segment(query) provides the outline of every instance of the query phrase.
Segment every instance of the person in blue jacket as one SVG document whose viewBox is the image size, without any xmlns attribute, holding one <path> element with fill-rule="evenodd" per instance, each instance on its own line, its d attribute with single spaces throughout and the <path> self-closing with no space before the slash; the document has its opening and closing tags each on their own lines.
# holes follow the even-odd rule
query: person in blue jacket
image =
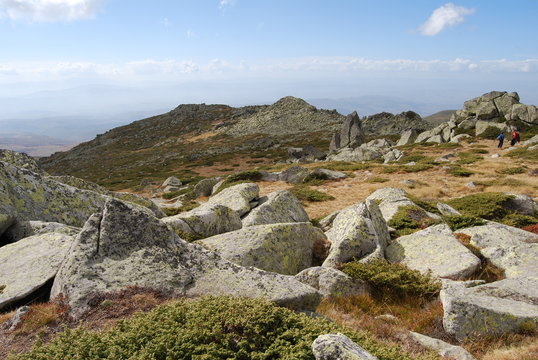
<svg viewBox="0 0 538 360">
<path fill-rule="evenodd" d="M 501 148 L 502 148 L 505 136 L 503 132 L 501 132 L 499 136 L 498 135 L 497 139 L 499 142 L 498 141 L 498 146 L 496 147 Z"/>
</svg>

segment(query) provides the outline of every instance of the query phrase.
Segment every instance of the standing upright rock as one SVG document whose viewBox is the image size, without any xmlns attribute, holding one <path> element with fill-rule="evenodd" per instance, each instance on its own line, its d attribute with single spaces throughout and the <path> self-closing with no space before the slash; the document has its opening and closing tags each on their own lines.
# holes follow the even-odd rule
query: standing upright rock
<svg viewBox="0 0 538 360">
<path fill-rule="evenodd" d="M 343 147 L 355 148 L 363 144 L 365 140 L 363 132 L 361 128 L 360 119 L 356 111 L 348 115 L 345 120 L 341 130 L 340 141 L 340 145 L 343 149 Z"/>
</svg>

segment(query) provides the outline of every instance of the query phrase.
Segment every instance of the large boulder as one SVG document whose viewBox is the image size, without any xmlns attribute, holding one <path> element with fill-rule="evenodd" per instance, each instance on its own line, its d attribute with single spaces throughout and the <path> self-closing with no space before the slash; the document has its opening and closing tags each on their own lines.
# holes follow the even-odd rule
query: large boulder
<svg viewBox="0 0 538 360">
<path fill-rule="evenodd" d="M 329 334 L 318 336 L 311 346 L 316 360 L 377 360 L 378 358 L 372 355 L 343 334 L 338 333 L 336 334 Z"/>
<path fill-rule="evenodd" d="M 534 124 L 538 123 L 538 107 L 532 105 L 516 104 L 511 107 L 511 120 L 520 120 L 529 123 Z"/>
<path fill-rule="evenodd" d="M 488 129 L 489 128 L 497 128 L 499 133 L 503 132 L 508 131 L 508 127 L 507 127 L 506 123 L 499 123 L 488 121 L 484 121 L 480 120 L 476 122 L 475 128 L 476 132 L 476 136 L 479 136 L 485 133 Z"/>
<path fill-rule="evenodd" d="M 243 226 L 250 226 L 266 224 L 301 222 L 308 222 L 309 218 L 303 207 L 297 198 L 290 192 L 286 190 L 279 190 L 261 198 L 258 206 L 252 209 L 248 215 L 242 219 Z"/>
<path fill-rule="evenodd" d="M 292 277 L 239 266 L 223 259 L 215 253 L 208 251 L 197 245 L 184 242 L 163 223 L 151 215 L 116 200 L 108 200 L 103 212 L 91 216 L 75 240 L 54 281 L 51 293 L 52 298 L 62 294 L 68 299 L 74 316 L 78 316 L 89 307 L 92 300 L 97 293 L 118 291 L 128 286 L 137 286 L 150 288 L 162 291 L 172 295 L 185 296 L 222 295 L 256 297 L 264 298 L 295 309 L 313 310 L 319 302 L 320 294 L 314 289 L 301 283 Z"/>
<path fill-rule="evenodd" d="M 377 202 L 379 206 L 381 212 L 386 222 L 389 222 L 392 218 L 398 211 L 399 207 L 410 206 L 416 206 L 416 204 L 407 197 L 407 193 L 403 190 L 398 188 L 383 188 L 377 190 L 368 196 L 366 200 L 371 200 Z"/>
<path fill-rule="evenodd" d="M 31 221 L 17 221 L 1 235 L 0 246 L 3 244 L 12 243 L 31 236 L 37 235 L 41 235 L 49 233 L 57 233 L 71 236 L 75 236 L 80 232 L 80 228 L 67 225 L 55 222 Z"/>
<path fill-rule="evenodd" d="M 302 183 L 309 173 L 309 170 L 303 167 L 297 166 L 293 166 L 283 171 L 279 174 L 279 181 L 282 181 L 293 184 L 298 184 Z"/>
<path fill-rule="evenodd" d="M 349 161 L 358 162 L 374 160 L 383 157 L 383 152 L 378 149 L 370 148 L 361 146 L 355 149 L 349 148 L 345 148 L 341 149 L 337 152 L 328 156 L 327 159 L 329 161 Z"/>
<path fill-rule="evenodd" d="M 493 247 L 482 249 L 481 254 L 494 265 L 504 270 L 505 278 L 521 278 L 534 279 L 538 280 L 538 267 L 537 263 L 538 255 L 538 243 L 533 243 L 507 247 Z"/>
<path fill-rule="evenodd" d="M 347 115 L 346 119 L 343 124 L 340 133 L 340 148 L 344 148 L 347 147 L 352 148 L 356 148 L 365 142 L 363 130 L 361 128 L 361 124 L 360 119 L 356 111 L 355 111 L 348 115 Z"/>
<path fill-rule="evenodd" d="M 358 203 L 340 212 L 333 221 L 331 229 L 325 232 L 331 244 L 329 255 L 322 265 L 325 267 L 336 267 L 338 264 L 347 262 L 355 259 L 361 259 L 366 256 L 383 258 L 385 249 L 390 238 L 388 232 L 388 228 L 376 202 L 367 200 L 365 203 Z"/>
<path fill-rule="evenodd" d="M 444 309 L 443 324 L 445 331 L 454 336 L 460 341 L 470 338 L 487 335 L 497 335 L 519 331 L 524 324 L 534 326 L 538 325 L 538 280 L 534 279 L 516 278 L 518 279 L 507 279 L 491 283 L 468 288 L 456 286 L 443 289 L 440 294 Z"/>
<path fill-rule="evenodd" d="M 32 294 L 43 286 L 55 276 L 58 271 L 63 260 L 74 240 L 75 237 L 60 233 L 46 233 L 25 238 L 15 243 L 4 246 L 0 248 L 0 287 L 5 286 L 0 293 L 0 310 L 23 299 Z"/>
<path fill-rule="evenodd" d="M 408 235 L 400 237 L 386 249 L 386 258 L 391 262 L 403 263 L 412 269 L 418 270 L 423 273 L 431 272 L 433 276 L 442 278 L 459 279 L 467 277 L 475 272 L 481 264 L 480 259 L 473 254 L 452 235 L 447 225 L 442 224 Z"/>
<path fill-rule="evenodd" d="M 418 135 L 416 130 L 415 129 L 411 129 L 403 132 L 396 146 L 402 146 L 410 144 L 413 144 L 416 139 Z"/>
<path fill-rule="evenodd" d="M 312 266 L 314 244 L 326 242 L 326 238 L 323 232 L 309 223 L 284 223 L 282 224 L 271 224 L 246 227 L 240 230 L 211 237 L 197 242 L 208 249 L 216 252 L 226 259 L 242 266 L 252 266 L 264 270 L 287 275 L 294 275 L 302 270 Z"/>
<path fill-rule="evenodd" d="M 308 268 L 295 275 L 296 279 L 316 289 L 324 296 L 338 296 L 361 295 L 368 293 L 368 285 L 363 281 L 354 279 L 341 271 L 333 268 L 317 266 L 315 267 Z"/>
<path fill-rule="evenodd" d="M 493 119 L 499 116 L 501 116 L 500 115 L 493 101 L 489 101 L 485 102 L 482 102 L 477 105 L 475 109 L 475 115 L 478 120 L 487 119 Z"/>
<path fill-rule="evenodd" d="M 508 209 L 519 213 L 525 215 L 533 215 L 538 213 L 538 203 L 535 202 L 532 197 L 524 194 L 515 194 L 507 193 L 512 197 L 508 199 L 504 205 L 504 207 Z"/>
<path fill-rule="evenodd" d="M 427 348 L 435 351 L 441 356 L 459 360 L 476 360 L 468 351 L 461 347 L 450 344 L 441 340 L 437 339 L 414 332 L 409 332 L 412 338 L 423 346 Z"/>
<path fill-rule="evenodd" d="M 223 205 L 216 205 L 206 204 L 187 212 L 181 213 L 177 215 L 163 218 L 162 221 L 175 231 L 181 237 L 187 237 L 190 239 L 200 239 L 240 229 L 242 225 L 241 219 L 235 211 Z"/>
<path fill-rule="evenodd" d="M 462 233 L 471 236 L 470 243 L 478 248 L 497 247 L 505 247 L 521 245 L 536 240 L 538 235 L 510 226 L 490 221 L 489 221 L 484 225 L 476 226 L 457 230 L 458 233 Z"/>
<path fill-rule="evenodd" d="M 431 128 L 432 126 L 418 114 L 412 111 L 406 111 L 399 114 L 395 114 L 384 112 L 368 116 L 361 120 L 362 129 L 365 131 L 365 134 L 374 136 L 399 135 L 408 130 L 413 129 L 411 130 L 423 131 Z"/>
<path fill-rule="evenodd" d="M 225 189 L 210 198 L 207 203 L 209 205 L 222 205 L 228 207 L 234 211 L 240 216 L 244 215 L 251 210 L 251 202 L 259 198 L 259 188 L 257 184 L 253 183 L 243 183 Z"/>
</svg>

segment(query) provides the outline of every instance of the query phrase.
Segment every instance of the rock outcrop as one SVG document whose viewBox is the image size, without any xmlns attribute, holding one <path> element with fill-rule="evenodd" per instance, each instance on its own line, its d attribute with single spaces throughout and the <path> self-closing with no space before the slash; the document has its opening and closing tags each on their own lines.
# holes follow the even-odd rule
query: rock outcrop
<svg viewBox="0 0 538 360">
<path fill-rule="evenodd" d="M 498 223 L 492 221 L 488 221 L 487 224 L 483 225 L 460 229 L 457 232 L 471 236 L 470 243 L 478 248 L 497 247 L 507 247 L 521 245 L 536 240 L 538 235 L 510 226 Z"/>
<path fill-rule="evenodd" d="M 225 259 L 243 266 L 252 266 L 264 270 L 287 275 L 294 275 L 303 270 L 312 266 L 314 244 L 326 242 L 326 236 L 318 229 L 309 223 L 281 223 L 246 227 L 240 230 L 211 237 L 197 242 L 206 248 L 219 254 Z"/>
<path fill-rule="evenodd" d="M 251 202 L 259 198 L 259 188 L 257 184 L 253 183 L 243 183 L 225 189 L 210 198 L 207 203 L 209 205 L 220 205 L 225 206 L 233 210 L 240 216 L 244 215 L 251 210 Z"/>
<path fill-rule="evenodd" d="M 331 141 L 330 148 L 331 152 L 344 148 L 355 148 L 363 144 L 365 140 L 364 137 L 364 133 L 361 127 L 361 122 L 359 116 L 355 110 L 354 112 L 348 115 L 345 120 L 339 133 L 335 133 Z"/>
<path fill-rule="evenodd" d="M 342 296 L 367 294 L 369 289 L 368 285 L 364 282 L 360 280 L 356 280 L 344 273 L 338 270 L 333 268 L 317 266 L 305 269 L 295 276 L 296 279 L 316 289 L 324 296 Z"/>
<path fill-rule="evenodd" d="M 384 112 L 362 118 L 362 126 L 366 134 L 374 136 L 399 135 L 410 130 L 414 130 L 421 132 L 429 129 L 433 127 L 418 114 L 412 111 L 408 111 L 398 114 L 393 114 Z"/>
<path fill-rule="evenodd" d="M 86 223 L 74 242 L 55 279 L 51 293 L 52 298 L 60 294 L 66 295 L 75 316 L 79 315 L 86 309 L 96 293 L 117 291 L 128 286 L 137 286 L 155 289 L 171 294 L 191 296 L 208 295 L 223 295 L 261 297 L 274 301 L 278 304 L 297 309 L 314 309 L 319 300 L 320 295 L 315 289 L 303 284 L 291 277 L 239 266 L 227 261 L 197 245 L 187 243 L 178 238 L 167 226 L 154 217 L 138 209 L 116 200 L 108 200 L 102 213 L 94 214 Z"/>
<path fill-rule="evenodd" d="M 377 360 L 377 358 L 355 343 L 345 335 L 339 333 L 335 334 L 320 335 L 312 344 L 312 349 L 316 360 Z"/>
<path fill-rule="evenodd" d="M 242 220 L 243 226 L 250 226 L 267 224 L 301 222 L 308 222 L 309 218 L 303 207 L 297 198 L 290 192 L 286 190 L 281 190 L 268 194 L 267 196 L 260 198 L 259 205 L 251 210 Z"/>
</svg>

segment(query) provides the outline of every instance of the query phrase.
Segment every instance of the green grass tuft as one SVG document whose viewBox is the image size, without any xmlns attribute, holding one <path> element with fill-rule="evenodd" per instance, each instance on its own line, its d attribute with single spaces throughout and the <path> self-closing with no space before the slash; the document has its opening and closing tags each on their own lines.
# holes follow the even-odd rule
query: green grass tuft
<svg viewBox="0 0 538 360">
<path fill-rule="evenodd" d="M 489 220 L 498 220 L 504 218 L 508 213 L 505 207 L 508 200 L 512 198 L 512 196 L 501 193 L 489 192 L 483 192 L 469 195 L 447 201 L 446 203 L 462 213 L 462 215 L 473 217 L 478 217 Z"/>
<path fill-rule="evenodd" d="M 442 219 L 448 224 L 452 231 L 455 231 L 459 229 L 476 226 L 485 225 L 485 220 L 475 217 L 459 215 L 455 215 L 451 216 L 446 216 Z"/>
<path fill-rule="evenodd" d="M 302 185 L 296 185 L 290 190 L 299 200 L 304 201 L 315 202 L 319 202 L 331 200 L 335 199 L 334 197 L 328 194 L 311 188 L 305 185 L 301 184 Z"/>
</svg>

